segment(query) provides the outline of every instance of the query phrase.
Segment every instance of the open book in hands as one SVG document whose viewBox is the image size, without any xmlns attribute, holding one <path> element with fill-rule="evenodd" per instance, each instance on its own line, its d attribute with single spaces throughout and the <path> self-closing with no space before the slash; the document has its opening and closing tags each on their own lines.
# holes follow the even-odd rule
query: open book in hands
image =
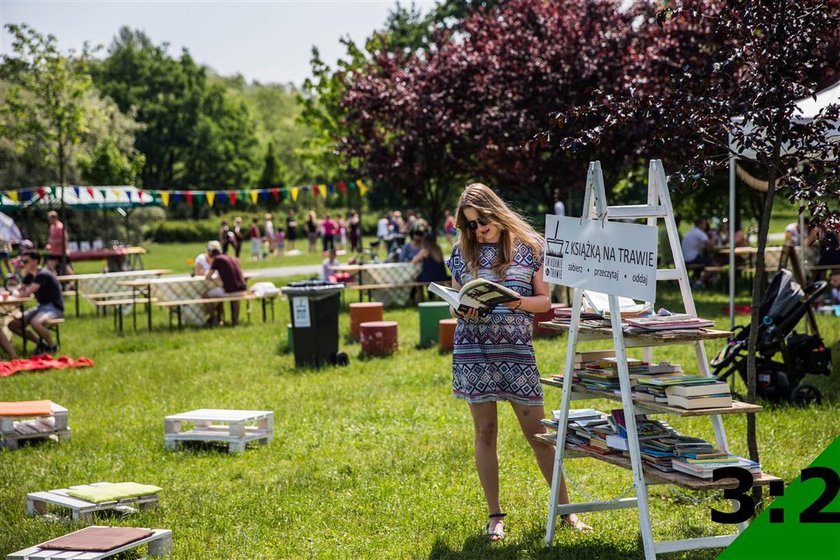
<svg viewBox="0 0 840 560">
<path fill-rule="evenodd" d="M 515 291 L 497 283 L 479 278 L 466 283 L 459 290 L 432 282 L 428 288 L 430 292 L 439 296 L 457 310 L 462 313 L 472 309 L 477 309 L 481 315 L 488 313 L 498 305 L 520 299 L 520 295 Z"/>
</svg>

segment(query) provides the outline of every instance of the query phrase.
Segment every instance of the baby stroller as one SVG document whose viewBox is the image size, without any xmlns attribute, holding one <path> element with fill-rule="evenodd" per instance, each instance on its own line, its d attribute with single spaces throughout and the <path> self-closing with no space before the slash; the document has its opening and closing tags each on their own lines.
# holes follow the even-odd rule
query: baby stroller
<svg viewBox="0 0 840 560">
<path fill-rule="evenodd" d="M 815 386 L 801 383 L 806 374 L 827 375 L 831 374 L 831 352 L 825 346 L 819 334 L 797 334 L 793 330 L 812 304 L 826 289 L 827 285 L 825 281 L 814 282 L 804 290 L 793 280 L 790 272 L 782 268 L 772 281 L 759 308 L 760 323 L 758 337 L 756 362 L 757 394 L 767 400 L 786 401 L 799 405 L 821 402 L 821 393 Z M 746 385 L 747 378 L 747 348 L 751 325 L 736 326 L 726 345 L 711 362 L 713 372 L 719 379 L 734 382 L 733 374 L 737 372 Z M 777 353 L 781 354 L 782 362 L 772 360 Z"/>
</svg>

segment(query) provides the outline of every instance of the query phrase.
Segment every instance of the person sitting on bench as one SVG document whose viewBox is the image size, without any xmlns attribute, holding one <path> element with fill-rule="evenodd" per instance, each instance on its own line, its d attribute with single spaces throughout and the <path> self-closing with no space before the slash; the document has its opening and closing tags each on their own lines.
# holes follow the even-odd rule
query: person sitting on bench
<svg viewBox="0 0 840 560">
<path fill-rule="evenodd" d="M 233 293 L 239 293 L 247 291 L 247 287 L 240 264 L 235 258 L 222 254 L 221 243 L 212 240 L 208 245 L 208 256 L 210 263 L 210 268 L 206 275 L 206 279 L 211 279 L 215 271 L 223 284 L 208 291 L 206 298 L 224 297 Z M 211 324 L 216 325 L 221 324 L 221 305 L 214 305 L 211 314 Z M 231 301 L 232 324 L 237 324 L 239 312 L 239 301 Z"/>
<path fill-rule="evenodd" d="M 713 261 L 710 257 L 706 256 L 705 251 L 710 251 L 714 249 L 715 245 L 714 241 L 708 233 L 710 229 L 707 222 L 704 218 L 700 218 L 695 221 L 695 227 L 688 231 L 684 237 L 681 244 L 686 267 L 697 267 L 694 276 L 694 287 L 702 289 L 711 276 L 709 272 L 703 270 L 704 267 L 712 265 Z"/>
<path fill-rule="evenodd" d="M 45 322 L 63 317 L 64 307 L 63 293 L 60 284 L 55 276 L 47 270 L 40 268 L 41 255 L 34 251 L 29 251 L 22 254 L 20 262 L 24 276 L 21 287 L 16 291 L 19 297 L 28 297 L 34 295 L 39 305 L 26 311 L 23 318 L 26 325 L 31 325 L 38 336 L 30 332 L 24 330 L 24 323 L 19 319 L 13 320 L 9 325 L 10 330 L 20 336 L 24 336 L 37 344 L 34 354 L 53 353 L 58 352 L 58 347 L 54 344 L 50 331 L 45 327 Z"/>
</svg>

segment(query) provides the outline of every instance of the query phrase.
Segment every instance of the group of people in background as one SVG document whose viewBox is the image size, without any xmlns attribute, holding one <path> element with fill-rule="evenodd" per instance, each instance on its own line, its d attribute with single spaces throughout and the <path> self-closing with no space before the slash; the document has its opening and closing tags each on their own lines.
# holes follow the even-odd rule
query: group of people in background
<svg viewBox="0 0 840 560">
<path fill-rule="evenodd" d="M 223 254 L 228 254 L 231 249 L 236 257 L 240 257 L 242 246 L 248 238 L 251 245 L 250 261 L 256 261 L 277 255 L 295 255 L 301 252 L 296 246 L 298 240 L 304 238 L 308 241 L 308 253 L 313 254 L 319 253 L 318 241 L 321 240 L 321 251 L 325 253 L 331 250 L 358 252 L 362 251 L 361 241 L 362 237 L 360 216 L 356 210 L 350 210 L 343 216 L 338 213 L 335 217 L 328 211 L 321 220 L 314 211 L 309 211 L 305 222 L 300 225 L 294 211 L 290 209 L 282 226 L 275 226 L 273 214 L 265 213 L 261 223 L 259 217 L 253 217 L 246 236 L 240 217 L 236 217 L 232 228 L 226 220 L 221 223 L 218 240 L 221 246 Z"/>
</svg>

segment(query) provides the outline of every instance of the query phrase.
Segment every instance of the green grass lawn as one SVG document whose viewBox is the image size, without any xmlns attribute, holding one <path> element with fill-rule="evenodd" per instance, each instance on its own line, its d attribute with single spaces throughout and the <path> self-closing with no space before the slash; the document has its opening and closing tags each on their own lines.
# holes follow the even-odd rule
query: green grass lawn
<svg viewBox="0 0 840 560">
<path fill-rule="evenodd" d="M 500 406 L 500 451 L 503 506 L 508 513 L 506 541 L 490 546 L 480 534 L 487 515 L 472 459 L 472 429 L 467 406 L 451 397 L 450 358 L 434 349 L 417 349 L 418 321 L 416 308 L 386 310 L 386 318 L 399 322 L 400 352 L 390 359 L 359 359 L 359 344 L 341 343 L 352 359 L 349 367 L 297 371 L 292 355 L 285 352 L 288 303 L 278 302 L 276 322 L 263 324 L 255 312 L 253 323 L 233 328 L 167 331 L 159 311 L 157 331 L 115 334 L 110 319 L 96 318 L 88 307 L 81 318 L 69 317 L 62 330 L 63 351 L 73 356 L 89 356 L 96 362 L 95 368 L 19 374 L 0 380 L 2 400 L 52 399 L 69 409 L 72 440 L 60 443 L 46 442 L 0 453 L 0 554 L 5 554 L 79 528 L 68 522 L 25 517 L 25 493 L 99 481 L 133 481 L 163 486 L 160 508 L 125 517 L 101 515 L 97 523 L 173 529 L 173 559 L 332 558 L 428 558 L 432 559 L 547 558 L 591 559 L 641 558 L 635 509 L 583 515 L 596 531 L 592 536 L 559 529 L 554 549 L 543 548 L 548 493 L 509 407 Z M 840 358 L 836 358 L 833 376 L 808 379 L 824 391 L 824 404 L 802 409 L 773 405 L 758 415 L 759 443 L 765 470 L 790 481 L 840 433 Z M 275 414 L 275 441 L 232 455 L 218 448 L 200 446 L 174 452 L 163 450 L 164 415 L 204 407 L 272 410 Z M 710 522 L 710 507 L 730 511 L 718 493 L 703 494 L 651 486 L 653 534 L 659 539 L 686 538 L 735 530 Z M 631 482 L 630 472 L 588 458 L 567 462 L 568 475 L 589 494 L 604 500 L 621 495 Z M 566 338 L 536 340 L 536 355 L 543 375 L 561 370 Z M 201 248 L 151 246 L 147 266 L 176 266 Z M 697 294 L 700 313 L 725 326 L 724 295 L 706 291 Z M 728 415 L 724 419 L 733 451 L 745 454 L 745 417 Z M 681 432 L 713 438 L 709 419 L 667 418 Z M 840 320 L 821 316 L 818 323 L 839 357 Z M 693 358 L 688 346 L 661 349 L 655 356 L 688 365 Z M 666 557 L 712 559 L 718 551 L 695 551 Z M 560 391 L 547 388 L 546 409 L 559 408 Z M 676 292 L 662 290 L 659 305 L 674 306 Z M 580 403 L 607 411 L 617 405 L 603 400 Z M 343 311 L 339 319 L 342 336 L 349 331 L 349 317 Z M 573 499 L 587 499 L 572 488 Z M 711 355 L 720 345 L 708 344 Z"/>
</svg>

